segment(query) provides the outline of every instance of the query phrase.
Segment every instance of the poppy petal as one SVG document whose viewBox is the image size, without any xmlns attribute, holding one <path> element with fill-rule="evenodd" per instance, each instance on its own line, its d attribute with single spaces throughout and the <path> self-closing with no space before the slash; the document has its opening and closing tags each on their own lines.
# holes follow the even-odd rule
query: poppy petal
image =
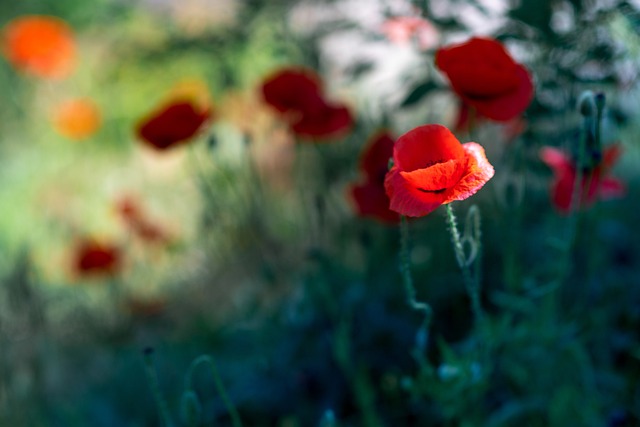
<svg viewBox="0 0 640 427">
<path fill-rule="evenodd" d="M 311 113 L 303 112 L 299 120 L 291 125 L 291 128 L 294 133 L 301 136 L 326 138 L 338 136 L 349 129 L 353 123 L 353 118 L 348 108 L 340 105 L 336 106 L 326 105 L 326 107 L 318 111 Z"/>
<path fill-rule="evenodd" d="M 421 192 L 413 186 L 401 175 L 400 171 L 397 167 L 393 167 L 386 176 L 385 183 L 386 192 L 390 199 L 390 209 L 402 215 L 413 217 L 418 217 L 426 215 L 438 208 L 442 204 L 446 197 L 445 193 L 427 192 Z"/>
<path fill-rule="evenodd" d="M 388 131 L 384 130 L 373 135 L 370 139 L 360 159 L 360 168 L 364 173 L 368 180 L 383 183 L 388 168 L 388 164 L 393 155 L 393 149 L 395 141 Z"/>
<path fill-rule="evenodd" d="M 616 178 L 612 177 L 607 177 L 600 181 L 598 190 L 598 195 L 603 199 L 611 199 L 623 197 L 626 193 L 626 186 L 623 182 Z"/>
<path fill-rule="evenodd" d="M 557 174 L 565 172 L 568 170 L 573 170 L 573 165 L 571 161 L 567 155 L 562 151 L 554 147 L 550 147 L 546 146 L 541 149 L 539 154 L 542 161 L 545 163 Z"/>
<path fill-rule="evenodd" d="M 360 216 L 375 218 L 383 222 L 392 223 L 398 222 L 399 218 L 398 213 L 389 209 L 390 201 L 386 193 L 383 185 L 370 182 L 354 186 L 350 190 L 352 200 L 355 202 L 355 208 Z"/>
<path fill-rule="evenodd" d="M 476 193 L 482 187 L 494 176 L 494 169 L 487 159 L 484 148 L 480 145 L 474 142 L 469 142 L 461 145 L 467 156 L 466 168 L 462 177 L 457 183 L 447 194 L 447 196 L 443 203 L 448 203 L 457 200 L 464 200 Z"/>
<path fill-rule="evenodd" d="M 420 191 L 440 193 L 445 191 L 454 186 L 460 179 L 465 169 L 465 162 L 457 159 L 435 164 L 427 168 L 415 170 L 410 172 L 401 171 L 400 175 Z"/>
<path fill-rule="evenodd" d="M 140 139 L 146 142 L 155 149 L 161 150 L 165 150 L 174 146 L 179 143 L 185 142 L 195 136 L 202 128 L 209 119 L 211 114 L 209 109 L 201 111 L 190 102 L 180 101 L 167 105 L 155 112 L 149 117 L 143 120 L 138 126 L 137 132 Z"/>
<path fill-rule="evenodd" d="M 466 102 L 476 109 L 481 116 L 497 121 L 508 121 L 520 115 L 527 109 L 533 98 L 533 84 L 530 76 L 526 68 L 517 63 L 514 72 L 518 82 L 514 90 L 505 93 L 499 96 L 489 98 L 481 97 L 475 97 L 467 95 L 461 95 Z"/>
<path fill-rule="evenodd" d="M 310 109 L 320 101 L 322 89 L 320 79 L 313 71 L 301 68 L 288 68 L 276 72 L 267 78 L 263 83 L 261 89 L 264 101 L 278 111 L 282 113 L 294 110 L 301 110 Z"/>
<path fill-rule="evenodd" d="M 460 143 L 452 133 L 444 126 L 437 124 L 430 124 L 417 127 L 398 138 L 394 147 L 394 162 L 401 170 L 409 172 L 419 169 L 423 169 L 435 164 L 444 162 L 454 159 L 462 159 L 465 155 Z"/>
</svg>

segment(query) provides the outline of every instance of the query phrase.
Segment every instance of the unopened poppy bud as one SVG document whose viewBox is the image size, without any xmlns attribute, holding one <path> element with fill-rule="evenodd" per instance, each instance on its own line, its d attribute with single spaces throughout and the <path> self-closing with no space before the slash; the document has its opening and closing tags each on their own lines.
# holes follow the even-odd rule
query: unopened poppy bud
<svg viewBox="0 0 640 427">
<path fill-rule="evenodd" d="M 584 91 L 580 96 L 578 100 L 578 109 L 581 115 L 587 117 L 593 116 L 595 113 L 595 109 L 596 107 L 594 99 L 594 95 L 592 91 Z"/>
</svg>

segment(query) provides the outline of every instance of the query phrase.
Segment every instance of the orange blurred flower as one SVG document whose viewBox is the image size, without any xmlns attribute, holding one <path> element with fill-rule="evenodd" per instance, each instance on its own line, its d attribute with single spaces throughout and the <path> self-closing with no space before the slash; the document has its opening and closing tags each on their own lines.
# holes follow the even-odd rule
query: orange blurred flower
<svg viewBox="0 0 640 427">
<path fill-rule="evenodd" d="M 76 61 L 76 44 L 70 27 L 61 19 L 50 16 L 29 15 L 17 18 L 7 24 L 4 29 L 2 36 L 2 52 L 10 63 L 18 70 L 37 77 L 57 79 L 68 77 L 73 71 Z"/>
<path fill-rule="evenodd" d="M 94 134 L 99 128 L 101 124 L 101 115 L 99 110 L 95 103 L 89 99 L 79 98 L 65 100 L 57 106 L 53 116 L 53 124 L 58 132 L 69 139 L 80 140 L 87 138 Z"/>
</svg>

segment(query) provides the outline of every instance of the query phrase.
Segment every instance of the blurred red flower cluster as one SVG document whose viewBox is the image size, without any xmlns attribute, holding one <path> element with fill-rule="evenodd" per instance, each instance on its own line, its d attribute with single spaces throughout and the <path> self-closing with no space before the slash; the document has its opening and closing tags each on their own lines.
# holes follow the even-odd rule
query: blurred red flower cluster
<svg viewBox="0 0 640 427">
<path fill-rule="evenodd" d="M 284 68 L 269 76 L 263 81 L 261 88 L 264 101 L 280 114 L 283 119 L 287 122 L 292 132 L 298 136 L 310 138 L 331 138 L 340 136 L 347 132 L 353 124 L 353 118 L 350 111 L 345 105 L 330 102 L 325 98 L 320 77 L 312 71 L 304 68 Z"/>
</svg>

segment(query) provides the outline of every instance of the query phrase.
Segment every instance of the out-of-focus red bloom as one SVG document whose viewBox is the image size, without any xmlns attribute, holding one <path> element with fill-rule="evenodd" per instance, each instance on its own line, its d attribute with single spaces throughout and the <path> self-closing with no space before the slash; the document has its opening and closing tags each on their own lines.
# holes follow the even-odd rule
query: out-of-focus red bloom
<svg viewBox="0 0 640 427">
<path fill-rule="evenodd" d="M 598 199 L 609 199 L 622 197 L 626 192 L 626 187 L 619 179 L 609 176 L 609 172 L 621 154 L 621 148 L 618 144 L 605 148 L 601 162 L 589 170 L 584 171 L 581 184 L 579 187 L 580 199 L 576 199 L 576 208 L 585 208 L 591 205 Z M 573 194 L 577 177 L 577 170 L 574 161 L 562 151 L 553 147 L 543 147 L 540 152 L 541 159 L 553 170 L 554 180 L 551 187 L 551 198 L 554 205 L 560 212 L 566 214 L 571 211 Z"/>
<path fill-rule="evenodd" d="M 73 257 L 73 270 L 79 276 L 110 276 L 115 274 L 120 270 L 121 266 L 122 256 L 120 250 L 116 245 L 87 238 L 80 241 L 76 246 Z"/>
<path fill-rule="evenodd" d="M 338 136 L 349 130 L 353 123 L 353 118 L 348 108 L 344 105 L 328 102 L 324 97 L 320 78 L 313 71 L 302 68 L 286 68 L 276 72 L 265 79 L 261 86 L 262 97 L 264 101 L 280 114 L 288 124 L 293 133 L 300 136 L 314 138 L 329 138 Z"/>
<path fill-rule="evenodd" d="M 434 26 L 429 21 L 417 16 L 399 16 L 390 18 L 383 23 L 381 29 L 382 33 L 391 41 L 398 44 L 405 44 L 416 38 L 420 50 L 426 50 L 436 45 L 438 38 L 438 33 Z"/>
<path fill-rule="evenodd" d="M 373 217 L 383 222 L 392 223 L 398 222 L 399 218 L 398 213 L 389 209 L 390 200 L 385 191 L 384 182 L 386 174 L 388 170 L 388 164 L 393 154 L 394 138 L 386 131 L 382 131 L 374 135 L 370 140 L 361 156 L 360 165 L 361 170 L 365 176 L 364 182 L 351 186 L 349 192 L 352 198 L 355 202 L 355 207 L 358 214 L 364 217 Z"/>
<path fill-rule="evenodd" d="M 93 101 L 89 99 L 77 98 L 79 99 L 70 99 L 63 102 L 56 107 L 53 118 L 53 122 L 57 131 L 66 137 L 75 140 L 81 140 L 89 137 L 97 131 L 101 123 L 100 111 Z"/>
<path fill-rule="evenodd" d="M 483 147 L 473 141 L 462 145 L 446 127 L 436 124 L 419 126 L 403 135 L 395 143 L 393 153 L 394 165 L 385 177 L 385 189 L 391 201 L 390 208 L 402 215 L 416 217 L 427 215 L 441 205 L 457 200 L 464 200 L 477 192 L 494 174 L 494 169 L 487 159 Z"/>
<path fill-rule="evenodd" d="M 301 110 L 298 117 L 291 121 L 291 128 L 294 133 L 300 136 L 325 138 L 336 137 L 341 135 L 350 129 L 353 123 L 353 119 L 349 109 L 341 105 L 333 105 L 324 103 L 317 108 L 306 110 Z"/>
<path fill-rule="evenodd" d="M 324 101 L 322 95 L 322 86 L 320 78 L 313 71 L 302 68 L 285 68 L 274 73 L 266 78 L 262 84 L 261 89 L 264 101 L 269 105 L 281 113 L 304 111 L 311 111 L 323 105 Z"/>
<path fill-rule="evenodd" d="M 2 35 L 2 51 L 10 63 L 18 70 L 37 77 L 55 79 L 64 78 L 70 75 L 74 68 L 76 60 L 76 45 L 71 29 L 63 20 L 50 16 L 30 15 L 17 18 L 7 24 Z"/>
<path fill-rule="evenodd" d="M 503 46 L 497 41 L 492 39 L 475 37 L 464 43 L 442 48 L 437 51 L 435 59 L 437 67 L 447 75 L 453 89 L 463 102 L 474 108 L 479 115 L 495 121 L 508 121 L 524 112 L 533 98 L 533 86 L 530 74 L 524 66 L 515 62 Z"/>
<path fill-rule="evenodd" d="M 137 133 L 138 137 L 152 147 L 158 150 L 166 150 L 187 142 L 195 136 L 201 131 L 210 119 L 212 114 L 210 108 L 203 109 L 194 102 L 190 100 L 176 100 L 168 103 L 153 112 L 139 123 L 137 127 Z"/>
<path fill-rule="evenodd" d="M 148 219 L 147 215 L 137 201 L 130 197 L 126 197 L 116 201 L 116 210 L 126 225 L 135 236 L 146 242 L 153 243 L 166 243 L 171 240 L 163 228 Z"/>
</svg>

